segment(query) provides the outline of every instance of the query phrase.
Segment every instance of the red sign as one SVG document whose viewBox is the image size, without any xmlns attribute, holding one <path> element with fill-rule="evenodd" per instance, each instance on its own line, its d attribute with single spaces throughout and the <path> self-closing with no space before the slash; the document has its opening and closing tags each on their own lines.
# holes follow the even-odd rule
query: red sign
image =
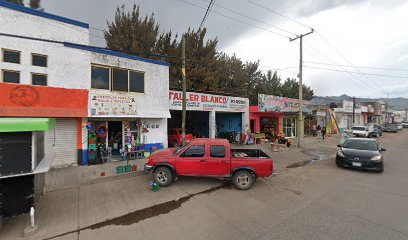
<svg viewBox="0 0 408 240">
<path fill-rule="evenodd" d="M 29 117 L 87 117 L 88 113 L 88 90 L 83 90 L 59 88 L 48 87 L 6 83 L 0 83 L 0 116 Z"/>
</svg>

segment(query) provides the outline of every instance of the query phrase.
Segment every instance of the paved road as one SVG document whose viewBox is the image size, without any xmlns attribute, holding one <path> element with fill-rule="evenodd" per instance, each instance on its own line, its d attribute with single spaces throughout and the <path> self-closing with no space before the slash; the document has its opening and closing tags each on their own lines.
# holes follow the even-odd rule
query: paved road
<svg viewBox="0 0 408 240">
<path fill-rule="evenodd" d="M 387 150 L 386 156 L 385 170 L 383 174 L 336 168 L 333 159 L 318 161 L 313 164 L 298 168 L 283 169 L 277 177 L 258 181 L 250 191 L 239 191 L 227 187 L 215 189 L 184 199 L 130 215 L 123 218 L 90 228 L 55 239 L 199 239 L 357 239 L 408 239 L 408 136 L 408 129 L 403 132 L 395 134 L 385 134 L 380 141 Z"/>
</svg>

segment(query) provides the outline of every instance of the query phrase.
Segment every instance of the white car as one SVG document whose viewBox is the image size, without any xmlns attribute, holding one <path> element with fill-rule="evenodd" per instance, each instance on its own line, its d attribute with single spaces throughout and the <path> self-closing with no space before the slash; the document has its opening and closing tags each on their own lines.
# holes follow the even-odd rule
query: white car
<svg viewBox="0 0 408 240">
<path fill-rule="evenodd" d="M 405 121 L 403 122 L 402 123 L 403 128 L 408 128 L 408 121 Z"/>
<path fill-rule="evenodd" d="M 397 125 L 397 129 L 400 130 L 404 129 L 403 128 L 403 125 L 401 123 L 397 123 L 399 124 L 395 124 Z"/>
<path fill-rule="evenodd" d="M 353 135 L 359 137 L 368 137 L 370 136 L 370 132 L 368 127 L 366 126 L 355 126 L 351 128 L 352 132 Z"/>
</svg>

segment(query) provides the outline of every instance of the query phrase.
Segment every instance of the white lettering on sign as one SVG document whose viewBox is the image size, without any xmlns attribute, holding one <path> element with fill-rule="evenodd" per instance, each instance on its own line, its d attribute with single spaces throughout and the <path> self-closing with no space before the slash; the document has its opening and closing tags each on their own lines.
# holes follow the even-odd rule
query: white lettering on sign
<svg viewBox="0 0 408 240">
<path fill-rule="evenodd" d="M 218 111 L 235 112 L 243 112 L 248 111 L 249 107 L 249 98 L 243 98 L 226 96 L 207 94 L 198 93 L 190 92 L 186 92 L 186 106 L 187 110 L 193 110 L 210 111 L 214 110 Z M 182 92 L 178 91 L 169 91 L 170 109 L 175 110 L 182 110 Z"/>
</svg>

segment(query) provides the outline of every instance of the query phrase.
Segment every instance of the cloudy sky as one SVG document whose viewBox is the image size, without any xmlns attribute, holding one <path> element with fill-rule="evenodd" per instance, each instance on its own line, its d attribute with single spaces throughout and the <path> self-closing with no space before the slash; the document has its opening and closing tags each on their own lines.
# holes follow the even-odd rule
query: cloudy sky
<svg viewBox="0 0 408 240">
<path fill-rule="evenodd" d="M 299 41 L 289 42 L 289 37 L 309 32 L 308 26 L 314 28 L 315 32 L 305 37 L 303 43 L 304 66 L 303 74 L 305 83 L 313 88 L 317 95 L 324 96 L 347 94 L 359 97 L 408 97 L 408 29 L 405 25 L 408 21 L 408 1 L 400 0 L 305 0 L 301 1 L 289 0 L 282 1 L 260 0 L 217 0 L 205 24 L 208 30 L 208 37 L 212 38 L 217 37 L 219 41 L 219 49 L 230 54 L 234 53 L 246 62 L 260 60 L 261 70 L 274 69 L 284 78 L 297 76 L 299 60 Z M 142 14 L 154 13 L 162 29 L 180 33 L 186 31 L 189 27 L 198 28 L 210 0 L 141 0 L 137 1 L 125 0 L 41 0 L 45 11 L 86 22 L 91 25 L 91 44 L 104 47 L 103 32 L 96 29 L 106 29 L 106 21 L 112 21 L 116 6 L 124 4 L 129 9 L 134 3 L 139 4 Z"/>
</svg>

